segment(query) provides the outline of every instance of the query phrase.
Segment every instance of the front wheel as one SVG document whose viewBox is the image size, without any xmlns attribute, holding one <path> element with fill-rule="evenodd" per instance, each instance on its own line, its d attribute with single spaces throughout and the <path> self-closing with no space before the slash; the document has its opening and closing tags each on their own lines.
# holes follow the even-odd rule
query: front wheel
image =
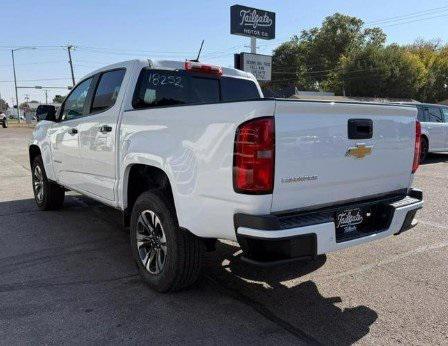
<svg viewBox="0 0 448 346">
<path fill-rule="evenodd" d="M 196 282 L 200 274 L 204 246 L 201 240 L 178 226 L 174 208 L 164 196 L 156 191 L 148 191 L 140 195 L 134 205 L 131 218 L 130 233 L 132 253 L 140 274 L 150 287 L 160 292 L 177 291 L 190 286 Z"/>
<path fill-rule="evenodd" d="M 32 178 L 33 190 L 36 203 L 39 209 L 44 210 L 55 210 L 61 208 L 63 204 L 65 196 L 65 192 L 64 188 L 55 183 L 48 180 L 46 174 L 41 156 L 39 156 L 34 159 L 32 166 Z"/>
<path fill-rule="evenodd" d="M 6 119 L 4 119 L 2 123 L 2 127 L 5 128 L 9 127 L 8 126 L 8 123 Z"/>
</svg>

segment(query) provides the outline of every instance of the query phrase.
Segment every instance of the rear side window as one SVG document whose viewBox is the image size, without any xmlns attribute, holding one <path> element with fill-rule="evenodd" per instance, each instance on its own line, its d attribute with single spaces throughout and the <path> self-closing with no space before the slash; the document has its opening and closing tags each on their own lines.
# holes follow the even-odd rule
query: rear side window
<svg viewBox="0 0 448 346">
<path fill-rule="evenodd" d="M 216 103 L 223 101 L 237 101 L 247 99 L 260 98 L 256 85 L 252 81 L 250 86 L 247 80 L 222 77 L 223 78 L 207 77 L 202 75 L 192 74 L 183 71 L 171 71 L 143 69 L 139 77 L 134 94 L 133 103 L 133 108 L 138 109 L 167 106 Z"/>
<path fill-rule="evenodd" d="M 430 119 L 428 120 L 431 122 L 443 122 L 443 120 L 441 110 L 439 107 L 427 107 L 425 110 L 427 114 L 426 117 Z"/>
<path fill-rule="evenodd" d="M 221 87 L 222 97 L 223 101 L 238 101 L 245 100 L 261 98 L 256 85 L 253 81 L 243 79 L 229 78 L 223 77 L 221 80 Z"/>
<path fill-rule="evenodd" d="M 91 112 L 96 112 L 104 110 L 109 108 L 113 106 L 117 98 L 125 73 L 125 69 L 120 69 L 103 73 L 100 78 L 93 100 Z"/>
</svg>

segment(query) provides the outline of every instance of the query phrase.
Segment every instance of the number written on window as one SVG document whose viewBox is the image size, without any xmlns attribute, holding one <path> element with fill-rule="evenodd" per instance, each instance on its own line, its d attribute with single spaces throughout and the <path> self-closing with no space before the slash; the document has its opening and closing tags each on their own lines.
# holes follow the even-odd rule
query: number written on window
<svg viewBox="0 0 448 346">
<path fill-rule="evenodd" d="M 147 78 L 148 78 L 148 84 L 152 84 L 154 86 L 158 86 L 171 85 L 175 87 L 179 87 L 182 88 L 183 86 L 182 81 L 182 77 L 177 75 L 169 75 L 153 72 L 155 73 L 150 73 Z"/>
</svg>

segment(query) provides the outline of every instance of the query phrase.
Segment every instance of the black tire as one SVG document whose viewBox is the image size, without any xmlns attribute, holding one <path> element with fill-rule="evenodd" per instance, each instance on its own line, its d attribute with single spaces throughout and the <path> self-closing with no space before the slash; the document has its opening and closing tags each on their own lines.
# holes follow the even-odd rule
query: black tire
<svg viewBox="0 0 448 346">
<path fill-rule="evenodd" d="M 41 210 L 56 210 L 61 208 L 63 204 L 65 196 L 65 189 L 59 185 L 55 183 L 48 180 L 46 174 L 41 156 L 37 156 L 34 160 L 32 166 L 32 177 L 33 189 L 35 200 L 37 207 Z M 37 175 L 37 169 L 42 173 L 42 180 L 41 184 L 42 194 L 40 197 L 36 183 L 39 179 Z"/>
<path fill-rule="evenodd" d="M 7 128 L 8 127 L 8 123 L 6 119 L 5 118 L 2 122 L 2 126 L 3 128 Z"/>
<path fill-rule="evenodd" d="M 205 248 L 203 242 L 197 237 L 187 231 L 179 227 L 174 207 L 163 195 L 160 191 L 155 190 L 142 193 L 138 198 L 134 205 L 132 212 L 130 228 L 131 247 L 133 256 L 141 276 L 150 287 L 160 292 L 168 292 L 178 291 L 190 287 L 196 282 L 200 275 L 202 264 L 202 259 Z M 160 221 L 162 232 L 164 235 L 166 247 L 166 255 L 163 256 L 164 262 L 160 273 L 151 273 L 147 266 L 149 266 L 149 253 L 155 248 L 150 245 L 143 245 L 139 248 L 137 244 L 137 235 L 142 235 L 142 228 L 141 215 L 152 211 Z M 142 262 L 148 258 L 146 265 Z M 140 242 L 140 244 L 148 244 L 146 243 Z M 157 226 L 152 229 L 156 230 Z"/>
<path fill-rule="evenodd" d="M 420 147 L 421 148 L 420 155 L 420 164 L 424 163 L 426 159 L 428 154 L 429 148 L 428 142 L 426 138 L 421 138 Z"/>
</svg>

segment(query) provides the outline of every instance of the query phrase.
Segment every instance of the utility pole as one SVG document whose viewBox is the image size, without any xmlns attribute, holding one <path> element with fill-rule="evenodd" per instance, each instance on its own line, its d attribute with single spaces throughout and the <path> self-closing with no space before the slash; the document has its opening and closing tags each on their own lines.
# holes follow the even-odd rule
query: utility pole
<svg viewBox="0 0 448 346">
<path fill-rule="evenodd" d="M 69 59 L 69 63 L 71 72 L 72 82 L 73 86 L 75 86 L 75 80 L 73 68 L 73 64 L 71 54 L 71 49 L 75 48 L 71 45 L 68 45 L 67 48 Z"/>
<path fill-rule="evenodd" d="M 18 93 L 16 75 L 15 66 L 14 53 L 14 49 L 12 49 L 11 52 L 12 56 L 13 68 L 14 79 L 15 91 L 16 103 L 18 119 L 18 123 L 20 123 L 20 113 L 18 101 Z"/>
<path fill-rule="evenodd" d="M 45 90 L 45 101 L 46 99 L 45 104 L 48 104 L 48 90 Z"/>
</svg>

